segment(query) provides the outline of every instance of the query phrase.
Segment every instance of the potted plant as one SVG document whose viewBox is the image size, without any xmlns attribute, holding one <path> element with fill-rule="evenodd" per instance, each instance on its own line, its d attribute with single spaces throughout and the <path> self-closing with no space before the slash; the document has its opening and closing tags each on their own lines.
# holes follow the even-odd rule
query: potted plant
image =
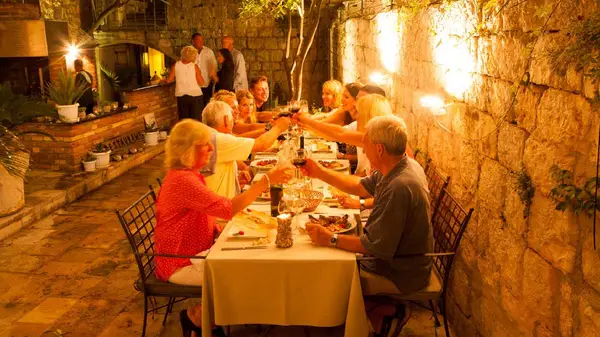
<svg viewBox="0 0 600 337">
<path fill-rule="evenodd" d="M 49 99 L 53 101 L 57 104 L 56 106 L 59 116 L 65 121 L 69 123 L 73 123 L 78 121 L 78 108 L 79 104 L 77 102 L 86 90 L 89 90 L 87 83 L 76 83 L 75 78 L 69 73 L 63 71 L 59 73 L 58 83 L 55 85 L 48 82 L 46 85 L 46 91 L 47 89 Z"/>
<path fill-rule="evenodd" d="M 168 127 L 161 127 L 159 133 L 159 140 L 166 140 L 168 136 Z"/>
<path fill-rule="evenodd" d="M 92 154 L 96 159 L 96 165 L 95 167 L 99 169 L 107 168 L 110 164 L 110 155 L 111 151 L 107 146 L 102 143 L 100 143 L 96 145 L 96 147 L 92 150 Z"/>
<path fill-rule="evenodd" d="M 156 146 L 158 143 L 159 131 L 156 125 L 156 122 L 152 122 L 149 124 L 145 124 L 145 130 L 144 137 L 146 145 L 151 146 Z"/>
<path fill-rule="evenodd" d="M 16 132 L 15 127 L 37 117 L 46 116 L 55 118 L 57 114 L 54 108 L 49 104 L 21 95 L 14 94 L 9 83 L 0 84 L 0 217 L 9 215 L 17 212 L 25 205 L 24 180 L 29 164 L 29 152 L 22 143 L 18 136 L 23 134 L 32 133 L 53 137 L 42 132 Z"/>
<path fill-rule="evenodd" d="M 91 172 L 95 171 L 96 167 L 97 158 L 90 153 L 88 153 L 82 160 L 83 165 L 84 167 L 84 171 L 87 172 Z"/>
</svg>

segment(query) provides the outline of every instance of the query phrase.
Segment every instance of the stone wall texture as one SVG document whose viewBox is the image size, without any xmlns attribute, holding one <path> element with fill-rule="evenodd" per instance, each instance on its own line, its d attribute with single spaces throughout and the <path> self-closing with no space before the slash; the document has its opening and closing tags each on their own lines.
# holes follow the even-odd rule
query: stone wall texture
<svg viewBox="0 0 600 337">
<path fill-rule="evenodd" d="M 149 46 L 158 50 L 173 58 L 179 58 L 179 51 L 183 46 L 191 44 L 191 35 L 195 32 L 201 32 L 205 39 L 205 44 L 215 52 L 221 48 L 221 40 L 223 36 L 228 35 L 234 38 L 235 47 L 244 55 L 249 79 L 259 75 L 266 75 L 272 84 L 271 93 L 276 83 L 284 89 L 288 87 L 284 68 L 283 59 L 285 51 L 287 23 L 281 23 L 270 17 L 260 17 L 244 20 L 238 18 L 240 1 L 236 0 L 219 1 L 215 0 L 202 1 L 200 7 L 197 1 L 184 0 L 175 2 L 167 7 L 168 21 L 168 29 L 156 31 L 110 31 L 98 32 L 94 34 L 101 46 L 119 43 L 135 43 Z M 314 45 L 309 54 L 304 67 L 304 75 L 303 96 L 312 103 L 320 104 L 320 85 L 330 77 L 328 69 L 329 51 L 329 30 L 334 11 L 327 11 L 323 16 L 323 22 L 316 36 Z M 294 45 L 297 45 L 297 33 L 296 29 L 292 33 Z"/>
<path fill-rule="evenodd" d="M 587 99 L 598 96 L 598 86 L 572 68 L 562 77 L 551 67 L 545 51 L 562 38 L 569 22 L 589 16 L 597 9 L 595 3 L 551 0 L 516 2 L 495 16 L 488 16 L 477 2 L 461 0 L 412 15 L 399 14 L 398 9 L 382 13 L 361 13 L 348 7 L 337 24 L 337 49 L 338 77 L 347 81 L 368 80 L 373 70 L 389 75 L 389 90 L 397 114 L 405 119 L 408 126 L 411 146 L 427 153 L 438 167 L 451 178 L 450 190 L 465 208 L 473 207 L 475 212 L 461 244 L 450 282 L 449 299 L 450 319 L 457 336 L 600 336 L 600 252 L 593 249 L 592 221 L 583 215 L 557 211 L 549 193 L 555 183 L 548 172 L 553 164 L 572 171 L 578 184 L 595 175 L 597 136 L 600 118 Z M 560 4 L 547 27 L 548 31 L 535 46 L 533 60 L 528 68 L 527 44 L 534 39 L 530 33 L 545 23 L 535 12 L 543 4 L 553 7 Z M 523 167 L 527 170 L 536 189 L 528 218 L 523 215 L 524 206 L 519 197 L 516 180 Z M 425 95 L 441 96 L 449 104 L 446 115 L 434 117 L 431 110 L 422 106 L 420 100 Z M 519 87 L 513 103 L 512 86 L 528 70 L 530 85 Z M 487 29 L 487 34 L 471 34 L 478 26 Z"/>
</svg>

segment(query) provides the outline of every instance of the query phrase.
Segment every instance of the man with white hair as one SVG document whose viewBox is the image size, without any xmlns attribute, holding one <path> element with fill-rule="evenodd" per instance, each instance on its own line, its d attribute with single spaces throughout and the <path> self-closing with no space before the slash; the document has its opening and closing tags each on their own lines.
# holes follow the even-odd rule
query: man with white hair
<svg viewBox="0 0 600 337">
<path fill-rule="evenodd" d="M 220 195 L 231 198 L 240 193 L 240 188 L 238 178 L 238 170 L 237 161 L 245 161 L 252 152 L 259 152 L 267 150 L 277 139 L 279 135 L 288 129 L 290 122 L 290 118 L 281 118 L 276 121 L 271 129 L 256 139 L 249 138 L 237 137 L 232 134 L 233 126 L 233 119 L 232 110 L 227 103 L 220 101 L 212 101 L 205 108 L 202 115 L 202 122 L 215 130 L 211 141 L 214 147 L 212 157 L 208 165 L 203 169 L 207 186 Z"/>
<path fill-rule="evenodd" d="M 419 164 L 405 153 L 407 145 L 407 130 L 403 120 L 393 115 L 374 117 L 367 124 L 363 141 L 366 154 L 371 164 L 376 170 L 369 176 L 362 178 L 325 169 L 310 159 L 302 170 L 309 176 L 320 179 L 344 192 L 364 197 L 374 197 L 374 206 L 361 236 L 336 235 L 319 225 L 307 225 L 307 232 L 316 245 L 330 246 L 353 252 L 371 255 L 376 258 L 361 264 L 361 281 L 364 294 L 369 295 L 412 292 L 426 287 L 429 283 L 432 264 L 431 258 L 418 255 L 432 252 L 433 245 L 432 230 L 430 223 L 429 194 L 425 173 Z M 413 257 L 405 257 L 412 254 L 417 255 Z"/>
<path fill-rule="evenodd" d="M 243 54 L 238 50 L 234 48 L 234 39 L 230 36 L 224 36 L 222 40 L 222 47 L 229 50 L 231 52 L 234 62 L 234 91 L 236 92 L 239 90 L 248 90 L 248 82 L 245 62 Z"/>
</svg>

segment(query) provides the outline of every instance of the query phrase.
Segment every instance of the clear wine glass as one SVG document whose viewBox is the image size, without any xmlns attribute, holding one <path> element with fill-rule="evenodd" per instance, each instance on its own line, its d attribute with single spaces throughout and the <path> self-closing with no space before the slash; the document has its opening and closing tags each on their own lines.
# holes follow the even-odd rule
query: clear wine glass
<svg viewBox="0 0 600 337">
<path fill-rule="evenodd" d="M 296 178 L 298 179 L 300 176 L 299 168 L 305 165 L 308 157 L 308 152 L 307 150 L 302 148 L 298 148 L 295 153 L 294 157 L 292 159 L 292 163 L 296 168 Z"/>
<path fill-rule="evenodd" d="M 299 101 L 300 109 L 301 112 L 308 113 L 309 109 L 307 100 L 303 100 L 305 99 Z"/>
</svg>

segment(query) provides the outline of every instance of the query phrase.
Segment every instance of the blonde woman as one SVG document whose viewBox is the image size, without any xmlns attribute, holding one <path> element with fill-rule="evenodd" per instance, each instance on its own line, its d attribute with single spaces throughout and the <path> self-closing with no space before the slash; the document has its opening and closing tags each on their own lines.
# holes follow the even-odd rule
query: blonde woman
<svg viewBox="0 0 600 337">
<path fill-rule="evenodd" d="M 329 113 L 315 118 L 325 123 L 340 125 L 347 125 L 353 122 L 356 118 L 357 111 L 356 106 L 358 95 L 362 86 L 360 83 L 350 83 L 345 85 L 341 95 L 341 106 L 333 110 Z"/>
<path fill-rule="evenodd" d="M 188 256 L 197 255 L 210 249 L 214 242 L 215 236 L 221 229 L 216 226 L 215 218 L 228 220 L 251 204 L 271 183 L 276 184 L 285 183 L 290 177 L 283 171 L 290 168 L 280 168 L 269 171 L 263 179 L 252 185 L 247 191 L 229 199 L 218 195 L 207 187 L 203 176 L 199 171 L 208 163 L 213 147 L 211 143 L 211 129 L 206 125 L 192 119 L 185 119 L 175 125 L 166 144 L 164 165 L 167 173 L 156 201 L 157 223 L 155 230 L 155 247 L 158 254 L 184 255 Z M 160 280 L 178 284 L 201 286 L 203 281 L 203 260 L 156 257 L 156 277 Z M 180 313 L 181 322 L 184 336 L 190 336 L 193 330 L 199 337 L 201 333 L 201 307 L 197 304 Z M 212 331 L 223 337 L 223 330 Z"/>
<path fill-rule="evenodd" d="M 342 83 L 336 80 L 329 80 L 324 83 L 322 89 L 322 93 L 323 109 L 325 112 L 329 112 L 340 107 L 342 104 L 342 96 L 344 89 Z"/>
<path fill-rule="evenodd" d="M 256 116 L 256 111 L 254 103 L 254 96 L 248 90 L 242 89 L 236 92 L 236 95 L 239 106 L 239 114 L 240 114 L 238 122 L 242 124 L 254 124 L 259 122 Z"/>
<path fill-rule="evenodd" d="M 239 103 L 237 99 L 236 94 L 232 92 L 224 90 L 220 90 L 214 95 L 212 100 L 217 101 L 225 102 L 230 106 L 232 110 L 234 126 L 233 127 L 233 132 L 236 136 L 250 138 L 255 138 L 259 137 L 271 128 L 267 129 L 268 124 L 258 123 L 249 123 L 241 122 Z"/>
<path fill-rule="evenodd" d="M 201 120 L 201 116 L 204 106 L 201 87 L 205 83 L 198 66 L 195 61 L 199 52 L 192 46 L 184 46 L 181 51 L 181 60 L 176 62 L 169 73 L 168 77 L 164 82 L 171 83 L 176 80 L 176 93 L 179 119 L 192 118 L 192 119 Z"/>
<path fill-rule="evenodd" d="M 358 147 L 357 153 L 358 159 L 356 174 L 363 175 L 369 175 L 371 170 L 369 161 L 362 148 L 363 144 L 362 141 L 364 134 L 364 129 L 368 121 L 374 117 L 388 115 L 392 114 L 391 106 L 385 97 L 376 94 L 372 94 L 361 97 L 357 103 L 357 112 L 358 110 L 357 120 L 343 127 L 338 125 L 330 124 L 320 121 L 313 120 L 307 114 L 299 114 L 297 118 L 300 125 L 330 140 L 347 143 Z"/>
</svg>

